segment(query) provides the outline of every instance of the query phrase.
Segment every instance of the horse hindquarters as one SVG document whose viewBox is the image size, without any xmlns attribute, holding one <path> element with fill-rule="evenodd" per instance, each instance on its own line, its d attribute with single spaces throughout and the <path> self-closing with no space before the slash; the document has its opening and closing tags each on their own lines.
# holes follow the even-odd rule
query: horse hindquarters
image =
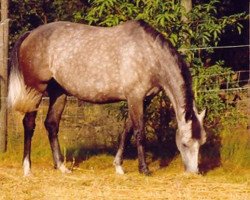
<svg viewBox="0 0 250 200">
<path fill-rule="evenodd" d="M 37 91 L 26 85 L 24 80 L 24 76 L 20 70 L 19 61 L 19 50 L 22 43 L 29 35 L 31 33 L 27 32 L 21 36 L 15 44 L 11 53 L 11 66 L 9 80 L 8 96 L 7 98 L 8 102 L 8 106 L 13 109 L 21 112 L 24 113 L 32 112 L 36 110 L 39 104 L 42 97 L 42 94 Z"/>
</svg>

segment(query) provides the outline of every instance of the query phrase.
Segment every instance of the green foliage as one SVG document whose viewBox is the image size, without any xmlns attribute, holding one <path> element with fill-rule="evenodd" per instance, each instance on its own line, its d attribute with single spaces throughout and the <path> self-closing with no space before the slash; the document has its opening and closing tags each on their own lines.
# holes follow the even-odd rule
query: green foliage
<svg viewBox="0 0 250 200">
<path fill-rule="evenodd" d="M 225 16 L 221 18 L 217 18 L 217 10 L 216 6 L 218 6 L 219 2 L 218 0 L 211 0 L 209 3 L 196 5 L 192 10 L 192 11 L 186 14 L 188 21 L 182 27 L 182 32 L 181 37 L 185 40 L 181 44 L 181 48 L 186 48 L 191 47 L 190 49 L 194 48 L 214 46 L 217 46 L 220 40 L 220 36 L 225 32 L 226 28 L 231 27 L 232 29 L 236 28 L 240 34 L 241 32 L 242 26 L 239 22 L 239 19 L 248 18 L 247 13 L 241 13 L 229 16 Z M 207 59 L 203 56 L 201 51 L 195 51 L 189 50 L 185 52 L 188 57 L 188 61 L 191 62 L 194 58 L 198 58 Z M 208 53 L 213 53 L 213 49 L 202 50 L 204 56 L 204 51 Z"/>
<path fill-rule="evenodd" d="M 16 41 L 20 34 L 33 29 L 40 25 L 59 20 L 66 21 L 64 20 L 73 21 L 80 21 L 84 12 L 87 7 L 81 0 L 73 0 L 69 1 L 63 0 L 52 0 L 54 1 L 46 0 L 26 0 L 24 1 L 14 0 L 9 2 L 9 18 L 11 19 L 10 24 L 10 41 L 11 47 L 15 40 Z"/>
<path fill-rule="evenodd" d="M 203 63 L 196 63 L 191 70 L 193 78 L 193 86 L 194 94 L 197 106 L 200 110 L 206 108 L 208 112 L 207 118 L 207 122 L 212 123 L 216 123 L 218 119 L 221 115 L 223 113 L 227 110 L 227 111 L 234 108 L 234 106 L 229 104 L 226 100 L 227 97 L 222 97 L 222 95 L 228 95 L 223 90 L 225 89 L 234 88 L 238 86 L 234 80 L 235 74 L 231 69 L 223 66 L 225 64 L 221 60 L 211 66 L 207 68 L 199 66 Z"/>
</svg>

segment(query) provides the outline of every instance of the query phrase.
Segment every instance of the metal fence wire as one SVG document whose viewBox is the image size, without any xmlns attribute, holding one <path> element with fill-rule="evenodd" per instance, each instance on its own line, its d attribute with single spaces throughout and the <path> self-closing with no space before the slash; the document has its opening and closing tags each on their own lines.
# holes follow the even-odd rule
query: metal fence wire
<svg viewBox="0 0 250 200">
<path fill-rule="evenodd" d="M 250 76 L 250 71 L 248 70 L 241 70 L 243 71 L 239 71 L 233 72 L 223 73 L 211 75 L 202 75 L 197 79 L 199 79 L 202 77 L 206 77 L 206 78 L 211 80 L 215 82 L 214 83 L 210 83 L 210 88 L 208 89 L 204 88 L 206 87 L 200 88 L 201 89 L 197 92 L 218 92 L 218 90 L 221 91 L 237 91 L 244 90 L 250 87 L 249 85 L 250 83 L 249 74 Z M 219 85 L 219 89 L 218 87 Z"/>
</svg>

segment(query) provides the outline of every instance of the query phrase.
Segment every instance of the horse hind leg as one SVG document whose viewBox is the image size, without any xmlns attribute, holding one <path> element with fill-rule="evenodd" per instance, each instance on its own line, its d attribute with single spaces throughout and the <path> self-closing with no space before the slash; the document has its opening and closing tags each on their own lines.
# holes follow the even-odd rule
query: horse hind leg
<svg viewBox="0 0 250 200">
<path fill-rule="evenodd" d="M 128 142 L 131 138 L 133 131 L 132 121 L 131 120 L 129 116 L 126 122 L 124 132 L 122 133 L 120 142 L 119 147 L 117 152 L 113 163 L 115 167 L 116 173 L 119 174 L 124 174 L 124 171 L 122 167 L 124 153 L 125 147 Z"/>
<path fill-rule="evenodd" d="M 47 90 L 49 95 L 50 99 L 49 107 L 46 119 L 44 123 L 46 128 L 48 132 L 48 136 L 52 152 L 54 163 L 55 168 L 60 170 L 61 172 L 66 173 L 70 173 L 71 171 L 66 168 L 63 161 L 63 157 L 61 151 L 58 139 L 58 135 L 60 119 L 66 103 L 66 94 L 65 94 L 63 89 L 54 81 L 50 83 Z"/>
<path fill-rule="evenodd" d="M 36 124 L 35 125 L 35 120 L 37 113 L 35 110 L 34 112 L 30 112 L 26 113 L 23 119 L 24 133 L 24 147 L 23 160 L 23 164 L 24 176 L 29 176 L 31 173 L 31 158 L 30 160 L 31 146 L 32 136 L 33 136 Z"/>
</svg>

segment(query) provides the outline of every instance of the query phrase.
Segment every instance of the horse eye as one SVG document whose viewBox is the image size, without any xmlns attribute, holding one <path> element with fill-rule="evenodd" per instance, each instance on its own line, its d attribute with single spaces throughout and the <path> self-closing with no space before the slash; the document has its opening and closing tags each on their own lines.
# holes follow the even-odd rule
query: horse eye
<svg viewBox="0 0 250 200">
<path fill-rule="evenodd" d="M 187 148 L 189 146 L 187 144 L 183 143 L 182 142 L 183 147 Z"/>
</svg>

